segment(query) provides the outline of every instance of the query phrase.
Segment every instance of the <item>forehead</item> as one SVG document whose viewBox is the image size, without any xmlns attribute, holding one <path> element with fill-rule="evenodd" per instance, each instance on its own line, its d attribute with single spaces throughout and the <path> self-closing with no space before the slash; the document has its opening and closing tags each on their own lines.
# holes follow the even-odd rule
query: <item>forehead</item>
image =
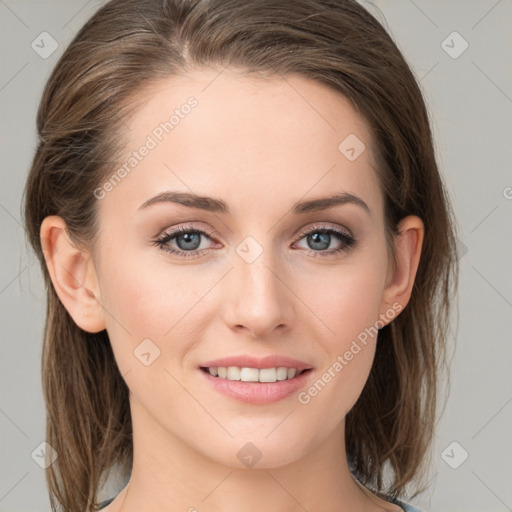
<svg viewBox="0 0 512 512">
<path fill-rule="evenodd" d="M 128 211 L 134 213 L 142 203 L 150 197 L 165 190 L 177 190 L 223 198 L 235 210 L 246 211 L 251 205 L 262 213 L 263 205 L 293 203 L 300 198 L 335 192 L 347 192 L 362 196 L 365 201 L 381 209 L 380 189 L 376 175 L 370 133 L 364 120 L 345 97 L 325 85 L 299 75 L 263 77 L 232 70 L 211 68 L 195 71 L 154 84 L 139 94 L 140 105 L 127 123 L 125 153 L 117 168 L 125 170 L 106 196 L 101 208 L 107 208 L 114 199 L 122 200 Z"/>
</svg>

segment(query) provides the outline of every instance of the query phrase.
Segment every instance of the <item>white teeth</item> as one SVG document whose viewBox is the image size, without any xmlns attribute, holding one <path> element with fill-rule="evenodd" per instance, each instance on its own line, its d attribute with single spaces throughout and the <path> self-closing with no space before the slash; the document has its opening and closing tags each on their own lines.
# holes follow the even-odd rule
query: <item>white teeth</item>
<svg viewBox="0 0 512 512">
<path fill-rule="evenodd" d="M 240 368 L 236 367 L 228 367 L 227 370 L 227 379 L 230 380 L 240 380 Z"/>
<path fill-rule="evenodd" d="M 287 372 L 288 368 L 284 367 L 279 367 L 278 369 L 277 367 L 276 376 L 277 380 L 281 381 L 287 379 Z"/>
<path fill-rule="evenodd" d="M 211 367 L 207 369 L 210 375 L 235 381 L 254 382 L 270 383 L 290 379 L 301 373 L 297 369 L 284 367 L 270 368 L 261 369 L 245 367 L 242 368 L 231 366 L 229 367 Z"/>
<path fill-rule="evenodd" d="M 259 370 L 254 368 L 253 368 L 243 367 L 245 368 L 241 368 L 240 375 L 242 381 L 247 382 L 258 382 L 259 380 Z"/>
<path fill-rule="evenodd" d="M 259 382 L 276 382 L 276 369 L 274 368 L 268 368 L 266 369 L 260 369 L 259 372 Z"/>
</svg>

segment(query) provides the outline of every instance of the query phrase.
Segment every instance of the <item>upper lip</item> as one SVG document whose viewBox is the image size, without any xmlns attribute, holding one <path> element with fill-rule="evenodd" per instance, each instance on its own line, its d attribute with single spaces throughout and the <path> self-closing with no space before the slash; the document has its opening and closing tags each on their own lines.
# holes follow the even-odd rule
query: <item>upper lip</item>
<svg viewBox="0 0 512 512">
<path fill-rule="evenodd" d="M 281 367 L 294 368 L 298 370 L 313 369 L 310 364 L 295 359 L 280 355 L 270 355 L 262 358 L 258 358 L 248 355 L 242 355 L 238 356 L 233 356 L 207 361 L 201 364 L 200 367 L 227 367 L 232 366 L 241 368 L 245 367 L 261 369 L 268 368 Z"/>
</svg>

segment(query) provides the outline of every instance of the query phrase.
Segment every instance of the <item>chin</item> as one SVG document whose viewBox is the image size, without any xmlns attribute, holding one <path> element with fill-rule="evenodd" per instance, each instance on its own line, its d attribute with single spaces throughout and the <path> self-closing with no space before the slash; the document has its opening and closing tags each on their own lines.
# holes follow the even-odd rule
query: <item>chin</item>
<svg viewBox="0 0 512 512">
<path fill-rule="evenodd" d="M 220 444 L 216 444 L 217 450 L 209 456 L 220 464 L 239 469 L 276 469 L 295 462 L 306 454 L 310 445 L 306 440 L 306 436 L 298 434 L 296 439 L 280 435 L 270 429 L 265 429 L 263 435 L 261 430 L 255 431 L 253 436 L 249 431 L 243 436 L 236 436 L 224 445 L 222 451 L 218 450 Z"/>
</svg>

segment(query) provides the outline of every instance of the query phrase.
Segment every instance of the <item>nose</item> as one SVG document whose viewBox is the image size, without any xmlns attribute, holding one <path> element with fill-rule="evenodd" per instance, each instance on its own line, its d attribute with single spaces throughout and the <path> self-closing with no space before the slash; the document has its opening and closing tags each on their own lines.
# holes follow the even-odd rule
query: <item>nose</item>
<svg viewBox="0 0 512 512">
<path fill-rule="evenodd" d="M 231 329 L 240 331 L 245 330 L 255 338 L 267 338 L 275 335 L 274 331 L 278 330 L 282 333 L 291 327 L 294 317 L 293 295 L 287 285 L 287 279 L 284 273 L 282 265 L 277 265 L 275 259 L 270 250 L 265 250 L 255 261 L 249 262 L 235 254 L 234 268 L 230 273 L 226 291 L 228 295 L 226 302 L 225 321 Z"/>
</svg>

